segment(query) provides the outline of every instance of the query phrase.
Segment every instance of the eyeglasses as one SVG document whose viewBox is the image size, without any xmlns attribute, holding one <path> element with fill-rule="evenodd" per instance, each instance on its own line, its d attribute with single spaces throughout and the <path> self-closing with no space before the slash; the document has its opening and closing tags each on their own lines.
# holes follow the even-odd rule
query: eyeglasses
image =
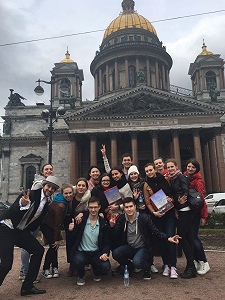
<svg viewBox="0 0 225 300">
<path fill-rule="evenodd" d="M 88 207 L 88 209 L 92 210 L 96 210 L 100 207 L 98 206 L 94 206 L 92 207 Z"/>
</svg>

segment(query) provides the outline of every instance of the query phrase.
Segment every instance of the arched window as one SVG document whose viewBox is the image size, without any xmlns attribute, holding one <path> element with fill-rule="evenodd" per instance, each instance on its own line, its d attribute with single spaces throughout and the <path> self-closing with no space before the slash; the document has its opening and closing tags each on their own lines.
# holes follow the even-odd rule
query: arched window
<svg viewBox="0 0 225 300">
<path fill-rule="evenodd" d="M 60 98 L 70 98 L 71 94 L 71 83 L 69 79 L 67 78 L 65 78 L 61 80 L 60 83 L 59 88 L 60 90 L 60 86 L 65 85 L 67 85 L 69 89 L 68 92 L 64 93 L 61 91 L 60 92 Z"/>
<path fill-rule="evenodd" d="M 207 90 L 211 90 L 213 88 L 217 88 L 216 77 L 216 76 L 215 72 L 211 71 L 207 71 L 209 72 L 206 72 L 205 76 L 206 78 L 206 82 Z"/>
<path fill-rule="evenodd" d="M 36 174 L 36 168 L 33 166 L 28 166 L 26 169 L 26 187 L 24 188 L 29 189 L 30 189 L 33 183 L 35 172 Z"/>
<path fill-rule="evenodd" d="M 129 66 L 129 87 L 135 87 L 136 85 L 136 67 L 134 65 L 130 65 L 132 66 Z"/>
</svg>

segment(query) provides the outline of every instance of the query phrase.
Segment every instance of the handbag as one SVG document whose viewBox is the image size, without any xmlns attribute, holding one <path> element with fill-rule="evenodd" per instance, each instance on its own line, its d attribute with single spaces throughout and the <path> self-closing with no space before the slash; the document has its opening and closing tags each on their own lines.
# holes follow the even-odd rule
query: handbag
<svg viewBox="0 0 225 300">
<path fill-rule="evenodd" d="M 187 200 L 188 202 L 189 207 L 193 210 L 199 209 L 203 207 L 204 203 L 204 200 L 201 195 L 197 190 L 193 189 L 189 189 L 189 192 Z"/>
</svg>

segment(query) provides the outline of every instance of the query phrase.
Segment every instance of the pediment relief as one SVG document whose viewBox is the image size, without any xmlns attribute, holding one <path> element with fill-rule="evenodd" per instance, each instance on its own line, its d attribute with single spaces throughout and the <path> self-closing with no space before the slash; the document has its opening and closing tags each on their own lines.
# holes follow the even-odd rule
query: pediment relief
<svg viewBox="0 0 225 300">
<path fill-rule="evenodd" d="M 110 117 L 114 118 L 142 116 L 166 116 L 177 115 L 175 116 L 184 115 L 189 116 L 195 114 L 202 114 L 206 115 L 215 113 L 219 113 L 223 114 L 221 107 L 216 107 L 210 104 L 198 101 L 189 97 L 185 97 L 171 93 L 151 88 L 145 86 L 141 86 L 120 94 L 120 95 L 108 98 L 108 99 L 96 101 L 86 107 L 76 111 L 67 116 L 65 121 L 74 120 L 79 120 L 89 118 L 106 118 Z"/>
<path fill-rule="evenodd" d="M 175 101 L 168 97 L 166 98 L 162 98 L 150 95 L 143 94 L 130 97 L 121 101 L 116 101 L 108 105 L 104 105 L 98 108 L 93 110 L 92 112 L 84 113 L 82 117 L 95 117 L 118 116 L 124 116 L 147 115 L 160 115 L 164 114 L 165 115 L 177 113 L 188 113 L 205 112 L 209 110 L 201 108 L 196 105 L 191 105 L 183 104 L 179 101 Z"/>
</svg>

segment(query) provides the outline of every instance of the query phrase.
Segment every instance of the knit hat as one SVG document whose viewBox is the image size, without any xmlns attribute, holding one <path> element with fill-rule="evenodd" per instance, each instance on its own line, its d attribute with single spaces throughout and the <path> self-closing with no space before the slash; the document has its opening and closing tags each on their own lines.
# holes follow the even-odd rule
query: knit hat
<svg viewBox="0 0 225 300">
<path fill-rule="evenodd" d="M 128 175 L 129 177 L 130 173 L 134 172 L 139 174 L 138 168 L 134 165 L 132 165 L 128 170 Z"/>
</svg>

